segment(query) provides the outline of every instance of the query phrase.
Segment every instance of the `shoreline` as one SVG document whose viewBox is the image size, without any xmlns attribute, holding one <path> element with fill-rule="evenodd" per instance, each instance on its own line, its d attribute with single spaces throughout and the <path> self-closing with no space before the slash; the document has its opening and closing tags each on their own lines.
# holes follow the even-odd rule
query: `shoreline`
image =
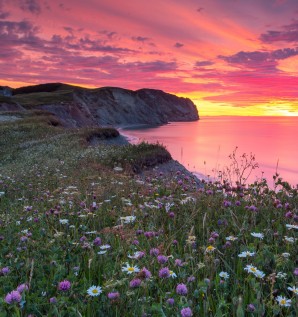
<svg viewBox="0 0 298 317">
<path fill-rule="evenodd" d="M 202 181 L 209 181 L 210 177 L 200 172 L 193 172 L 189 170 L 181 163 L 179 161 L 172 158 L 170 161 L 162 164 L 160 164 L 151 169 L 153 172 L 160 173 L 164 174 L 168 176 L 173 176 L 179 172 L 187 176 L 187 177 L 191 177 L 195 179 L 196 184 L 202 186 Z M 138 124 L 136 125 L 132 125 L 124 127 L 115 127 L 119 132 L 121 137 L 125 138 L 129 144 L 138 144 L 142 142 L 140 138 L 132 136 L 128 134 L 122 133 L 127 129 L 134 129 L 138 130 L 140 127 L 151 128 L 158 127 L 154 125 L 155 126 L 143 124 Z M 169 152 L 171 156 L 173 155 Z M 145 171 L 145 173 L 147 172 L 149 171 Z"/>
</svg>

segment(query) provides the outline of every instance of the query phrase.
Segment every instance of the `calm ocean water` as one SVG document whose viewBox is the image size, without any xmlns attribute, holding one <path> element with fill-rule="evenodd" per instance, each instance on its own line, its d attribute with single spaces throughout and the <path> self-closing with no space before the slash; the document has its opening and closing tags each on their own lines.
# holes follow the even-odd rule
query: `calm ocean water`
<svg viewBox="0 0 298 317">
<path fill-rule="evenodd" d="M 267 178 L 269 185 L 273 184 L 272 177 L 277 171 L 284 180 L 294 185 L 298 184 L 298 117 L 229 117 L 221 116 L 219 117 L 205 117 L 196 122 L 184 122 L 172 123 L 158 127 L 126 129 L 120 132 L 129 137 L 132 143 L 137 143 L 144 140 L 150 142 L 158 142 L 166 146 L 173 158 L 177 160 L 191 171 L 203 174 L 215 178 L 218 176 L 218 171 L 222 171 L 225 166 L 229 166 L 231 162 L 229 156 L 237 146 L 238 148 L 237 153 L 241 154 L 245 153 L 250 154 L 254 154 L 260 167 L 254 170 L 249 180 L 253 181 L 262 177 Z"/>
</svg>

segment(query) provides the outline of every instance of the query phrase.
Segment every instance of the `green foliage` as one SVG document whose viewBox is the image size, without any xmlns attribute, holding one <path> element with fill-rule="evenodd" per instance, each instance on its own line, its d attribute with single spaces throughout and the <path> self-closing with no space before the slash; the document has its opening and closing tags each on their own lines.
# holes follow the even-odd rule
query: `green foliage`
<svg viewBox="0 0 298 317">
<path fill-rule="evenodd" d="M 137 145 L 130 145 L 123 147 L 121 151 L 113 153 L 108 159 L 107 164 L 111 166 L 115 165 L 119 165 L 129 170 L 131 170 L 135 173 L 140 173 L 144 169 L 156 166 L 156 165 L 164 163 L 171 160 L 171 156 L 164 146 L 157 144 L 151 144 L 144 142 Z"/>
<path fill-rule="evenodd" d="M 12 98 L 13 101 L 20 104 L 24 107 L 28 109 L 31 109 L 37 106 L 45 104 L 57 103 L 63 105 L 64 102 L 69 102 L 73 100 L 72 91 L 66 90 L 58 90 L 60 91 L 50 92 L 40 92 L 14 95 Z"/>
<path fill-rule="evenodd" d="M 12 104 L 16 103 L 12 100 L 12 98 L 8 96 L 0 95 L 0 103 L 5 103 Z"/>
<path fill-rule="evenodd" d="M 101 139 L 106 139 L 118 137 L 120 135 L 118 131 L 114 128 L 110 128 L 106 127 L 108 128 L 88 128 L 82 129 L 82 132 L 80 132 L 80 136 L 84 137 L 88 143 L 89 142 L 94 138 Z"/>
</svg>

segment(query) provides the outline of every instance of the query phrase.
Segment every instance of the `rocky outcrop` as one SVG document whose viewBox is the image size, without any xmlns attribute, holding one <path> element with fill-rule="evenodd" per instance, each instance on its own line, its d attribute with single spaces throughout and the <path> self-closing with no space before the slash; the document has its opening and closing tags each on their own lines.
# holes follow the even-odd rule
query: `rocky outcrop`
<svg viewBox="0 0 298 317">
<path fill-rule="evenodd" d="M 0 86 L 0 95 L 9 97 L 12 96 L 12 89 L 10 87 L 4 86 Z"/>
<path fill-rule="evenodd" d="M 111 88 L 110 87 L 97 89 L 92 91 L 81 90 L 74 93 L 74 100 L 77 105 L 80 105 L 80 110 L 93 118 L 98 123 L 102 125 L 108 125 L 106 124 L 117 125 L 142 124 L 163 124 L 172 121 L 194 121 L 199 119 L 197 109 L 190 99 L 182 98 L 163 92 L 159 90 L 143 89 L 136 91 L 127 90 L 119 88 Z"/>
<path fill-rule="evenodd" d="M 12 99 L 19 104 L 31 108 L 45 110 L 54 114 L 67 126 L 77 127 L 84 126 L 112 125 L 117 126 L 140 124 L 156 125 L 163 124 L 172 121 L 194 121 L 199 119 L 197 108 L 190 99 L 178 97 L 160 90 L 148 89 L 143 89 L 135 91 L 113 87 L 107 87 L 95 89 L 88 89 L 57 83 L 19 88 L 14 91 Z"/>
</svg>

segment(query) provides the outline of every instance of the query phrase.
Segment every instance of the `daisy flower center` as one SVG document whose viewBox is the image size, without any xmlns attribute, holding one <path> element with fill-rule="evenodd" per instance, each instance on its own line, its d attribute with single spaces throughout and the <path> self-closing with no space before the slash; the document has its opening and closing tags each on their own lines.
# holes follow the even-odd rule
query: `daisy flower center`
<svg viewBox="0 0 298 317">
<path fill-rule="evenodd" d="M 134 270 L 134 268 L 133 267 L 129 267 L 127 270 L 131 272 L 135 271 Z"/>
<path fill-rule="evenodd" d="M 283 305 L 286 304 L 286 300 L 284 299 L 282 299 L 280 303 Z"/>
<path fill-rule="evenodd" d="M 93 294 L 97 294 L 98 292 L 98 290 L 97 289 L 93 289 L 92 292 Z"/>
</svg>

